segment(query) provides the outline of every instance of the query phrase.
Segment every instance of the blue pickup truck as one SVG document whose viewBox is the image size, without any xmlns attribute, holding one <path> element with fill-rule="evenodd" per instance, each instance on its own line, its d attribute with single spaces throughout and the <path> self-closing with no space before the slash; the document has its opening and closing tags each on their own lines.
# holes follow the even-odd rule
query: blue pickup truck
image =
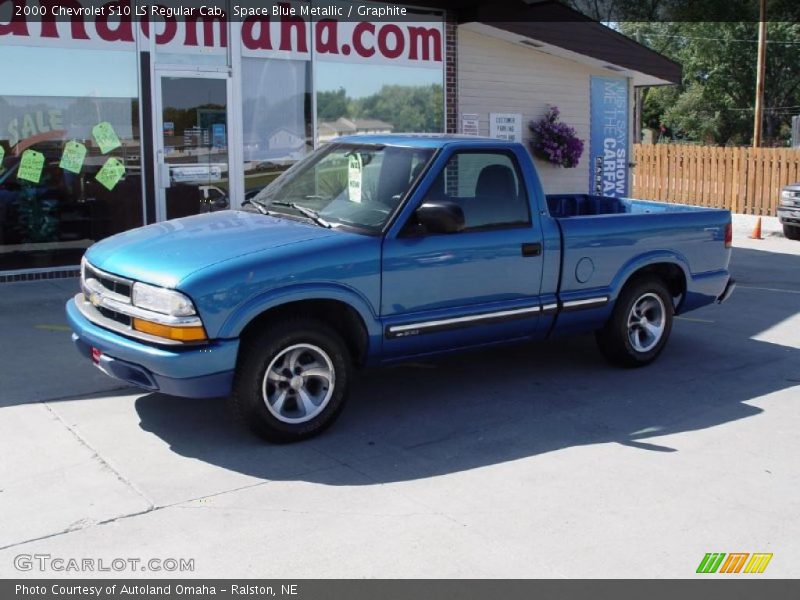
<svg viewBox="0 0 800 600">
<path fill-rule="evenodd" d="M 67 315 L 78 350 L 109 375 L 148 390 L 189 397 L 231 396 L 236 411 L 253 430 L 272 442 L 296 441 L 319 433 L 340 415 L 355 368 L 484 346 L 594 331 L 601 353 L 614 364 L 636 368 L 654 361 L 669 339 L 673 316 L 727 298 L 734 286 L 728 270 L 732 231 L 729 211 L 577 194 L 545 195 L 530 156 L 522 144 L 473 137 L 400 135 L 341 137 L 299 162 L 250 200 L 243 210 L 220 211 L 149 225 L 100 241 L 87 251 L 82 264 L 81 292 L 68 302 Z"/>
</svg>

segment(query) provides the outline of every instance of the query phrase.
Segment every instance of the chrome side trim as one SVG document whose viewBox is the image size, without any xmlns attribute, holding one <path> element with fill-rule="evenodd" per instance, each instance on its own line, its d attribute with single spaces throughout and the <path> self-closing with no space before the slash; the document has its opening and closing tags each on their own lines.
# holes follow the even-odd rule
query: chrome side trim
<svg viewBox="0 0 800 600">
<path fill-rule="evenodd" d="M 81 314 L 89 321 L 103 328 L 125 336 L 153 344 L 175 346 L 187 346 L 192 344 L 192 342 L 183 342 L 155 336 L 145 333 L 137 331 L 123 324 L 103 316 L 91 303 L 87 301 L 83 293 L 78 293 L 74 298 L 76 306 Z"/>
<path fill-rule="evenodd" d="M 529 307 L 486 313 L 415 323 L 401 325 L 391 326 L 387 328 L 386 333 L 387 337 L 403 337 L 420 333 L 426 333 L 434 330 L 455 328 L 463 325 L 476 324 L 483 321 L 489 321 L 519 318 L 526 315 L 540 312 L 541 308 L 539 305 Z"/>
<path fill-rule="evenodd" d="M 389 338 L 404 337 L 467 326 L 487 322 L 509 320 L 523 317 L 530 314 L 539 313 L 550 313 L 558 311 L 559 303 L 549 303 L 545 305 L 529 307 L 443 319 L 391 326 L 386 329 L 385 335 Z M 564 302 L 561 306 L 563 310 L 590 308 L 607 304 L 609 296 L 598 297 Z"/>
<path fill-rule="evenodd" d="M 562 302 L 562 309 L 581 308 L 587 308 L 595 306 L 599 306 L 607 303 L 609 299 L 607 296 L 592 298 Z"/>
</svg>

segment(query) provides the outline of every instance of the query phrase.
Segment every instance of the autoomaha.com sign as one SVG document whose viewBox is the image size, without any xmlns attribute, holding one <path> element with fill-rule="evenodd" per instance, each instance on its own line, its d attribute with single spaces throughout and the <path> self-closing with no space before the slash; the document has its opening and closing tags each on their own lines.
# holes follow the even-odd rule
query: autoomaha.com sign
<svg viewBox="0 0 800 600">
<path fill-rule="evenodd" d="M 303 60 L 317 59 L 334 61 L 424 67 L 441 69 L 443 62 L 443 25 L 441 21 L 352 21 L 335 16 L 325 17 L 300 10 L 298 3 L 264 3 L 260 11 L 245 11 L 233 2 L 233 9 L 240 8 L 235 15 L 229 15 L 220 7 L 209 4 L 194 6 L 195 10 L 168 8 L 156 4 L 145 5 L 128 0 L 117 0 L 105 3 L 87 0 L 0 0 L 0 44 L 109 49 L 135 48 L 137 36 L 144 47 L 152 40 L 162 52 L 182 53 L 225 54 L 228 44 L 228 22 L 240 29 L 242 56 Z M 346 11 L 331 11 L 333 15 L 348 15 Z"/>
</svg>

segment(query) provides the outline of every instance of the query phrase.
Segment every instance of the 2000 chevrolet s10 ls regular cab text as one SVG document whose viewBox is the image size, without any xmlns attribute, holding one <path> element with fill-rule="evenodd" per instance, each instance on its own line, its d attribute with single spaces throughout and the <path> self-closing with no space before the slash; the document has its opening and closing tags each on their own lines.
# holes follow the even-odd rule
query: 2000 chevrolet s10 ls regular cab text
<svg viewBox="0 0 800 600">
<path fill-rule="evenodd" d="M 594 331 L 602 353 L 614 364 L 644 366 L 658 357 L 669 337 L 673 316 L 728 297 L 734 285 L 729 275 L 731 220 L 729 211 L 576 194 L 545 196 L 530 156 L 521 144 L 478 138 L 408 135 L 343 137 L 296 164 L 253 198 L 244 210 L 210 213 L 146 226 L 105 239 L 88 249 L 82 265 L 81 292 L 68 302 L 67 313 L 78 349 L 109 375 L 146 389 L 186 397 L 232 396 L 234 407 L 252 429 L 271 441 L 295 441 L 321 432 L 341 413 L 354 368 L 474 347 Z"/>
</svg>

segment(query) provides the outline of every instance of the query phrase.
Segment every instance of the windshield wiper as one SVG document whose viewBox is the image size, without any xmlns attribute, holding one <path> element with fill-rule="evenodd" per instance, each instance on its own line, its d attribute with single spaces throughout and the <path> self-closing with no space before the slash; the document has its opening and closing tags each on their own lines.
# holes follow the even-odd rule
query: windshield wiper
<svg viewBox="0 0 800 600">
<path fill-rule="evenodd" d="M 324 219 L 315 211 L 309 208 L 301 206 L 294 202 L 274 201 L 270 205 L 279 206 L 285 206 L 294 209 L 320 226 L 327 228 L 331 228 L 332 224 Z"/>
<path fill-rule="evenodd" d="M 246 203 L 253 205 L 261 214 L 268 215 L 270 214 L 270 212 L 262 202 L 258 202 L 253 199 L 249 199 Z"/>
<path fill-rule="evenodd" d="M 250 199 L 246 203 L 252 204 L 261 214 L 269 216 L 284 217 L 289 216 L 284 212 L 269 210 L 264 203 Z M 303 207 L 295 207 L 288 203 L 280 202 L 270 203 L 273 204 L 283 206 L 288 206 L 295 209 L 308 218 L 313 218 L 309 215 L 307 215 L 302 211 L 311 209 L 303 209 Z M 328 225 L 322 225 L 330 227 L 323 219 L 319 218 L 320 221 L 325 223 Z"/>
</svg>

